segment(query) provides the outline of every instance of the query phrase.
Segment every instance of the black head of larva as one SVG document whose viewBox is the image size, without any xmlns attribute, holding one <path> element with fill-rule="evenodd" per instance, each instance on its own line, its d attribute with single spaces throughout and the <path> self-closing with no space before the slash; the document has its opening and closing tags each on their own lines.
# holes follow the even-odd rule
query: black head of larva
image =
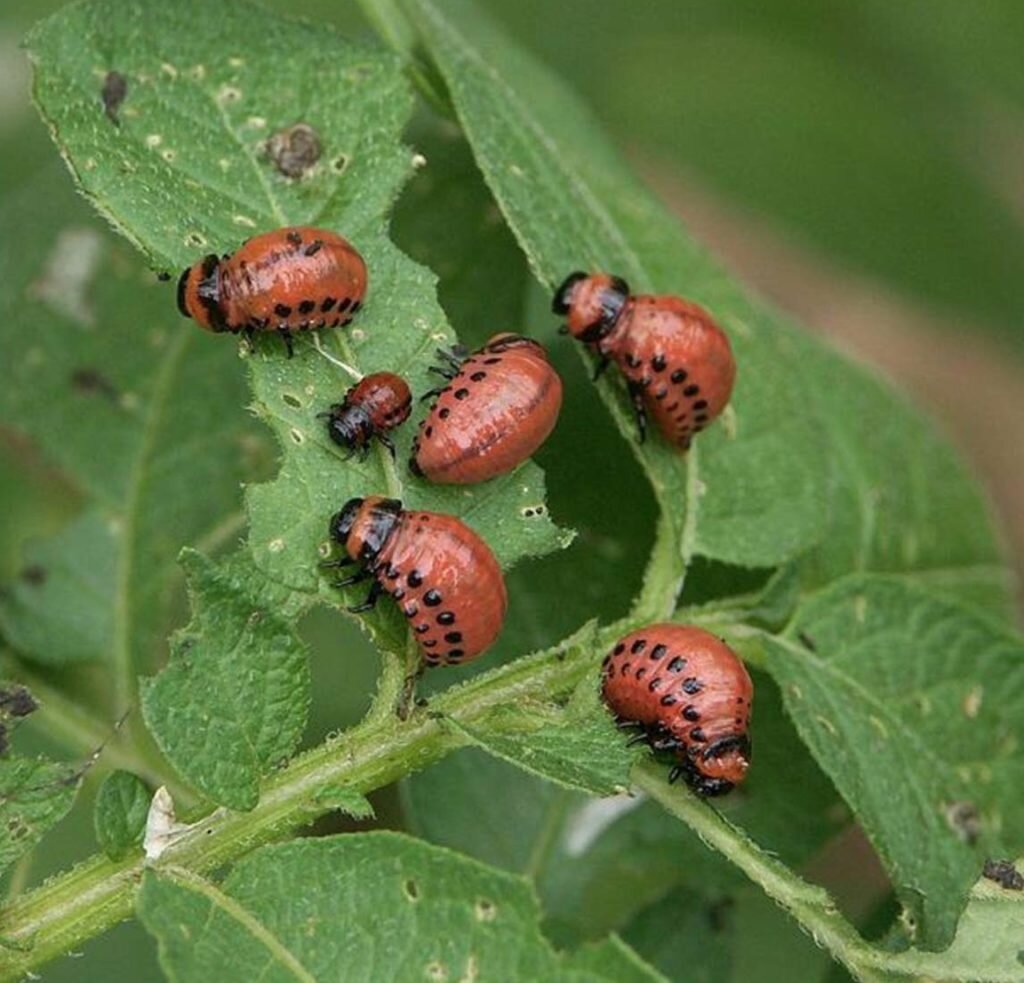
<svg viewBox="0 0 1024 983">
<path fill-rule="evenodd" d="M 345 504 L 341 510 L 333 515 L 329 524 L 329 533 L 331 538 L 341 545 L 345 545 L 354 524 L 359 511 L 364 502 L 363 498 L 352 498 Z"/>
</svg>

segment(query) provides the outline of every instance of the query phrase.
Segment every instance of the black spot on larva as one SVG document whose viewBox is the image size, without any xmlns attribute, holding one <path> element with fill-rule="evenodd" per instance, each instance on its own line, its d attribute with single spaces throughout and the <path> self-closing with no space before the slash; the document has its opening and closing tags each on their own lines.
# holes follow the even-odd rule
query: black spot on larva
<svg viewBox="0 0 1024 983">
<path fill-rule="evenodd" d="M 428 639 L 430 640 L 425 640 L 421 643 L 424 647 L 429 648 L 433 648 L 437 646 L 438 642 L 436 639 Z"/>
<path fill-rule="evenodd" d="M 661 677 L 654 677 L 650 682 L 648 688 L 652 692 L 661 686 L 662 681 Z"/>
<path fill-rule="evenodd" d="M 396 579 L 400 576 L 401 572 L 398 568 L 392 565 L 389 565 L 386 570 L 385 574 L 387 578 L 392 580 Z"/>
<path fill-rule="evenodd" d="M 470 377 L 471 381 L 478 382 L 483 380 L 486 376 L 486 371 L 479 371 L 474 373 Z"/>
<path fill-rule="evenodd" d="M 461 659 L 465 653 L 463 649 L 451 649 L 447 654 L 447 658 L 451 660 Z"/>
<path fill-rule="evenodd" d="M 677 656 L 670 661 L 667 667 L 669 671 L 677 673 L 683 670 L 687 666 L 687 661 L 685 658 Z"/>
<path fill-rule="evenodd" d="M 305 247 L 304 253 L 307 257 L 311 257 L 320 251 L 323 247 L 324 244 L 322 239 L 317 239 Z"/>
<path fill-rule="evenodd" d="M 403 607 L 404 612 L 407 617 L 414 617 L 418 613 L 419 609 L 418 605 L 413 600 Z"/>
<path fill-rule="evenodd" d="M 488 365 L 493 365 L 498 364 L 502 361 L 500 357 L 492 357 L 484 360 L 483 364 Z"/>
<path fill-rule="evenodd" d="M 626 355 L 626 359 L 627 365 L 631 368 L 636 368 L 640 366 L 641 362 L 634 354 L 629 353 Z"/>
<path fill-rule="evenodd" d="M 672 382 L 678 384 L 683 382 L 687 377 L 687 372 L 683 369 L 677 369 L 671 374 L 670 378 Z"/>
<path fill-rule="evenodd" d="M 625 649 L 624 643 L 620 643 L 615 646 L 614 650 L 614 654 L 617 655 L 621 654 Z"/>
<path fill-rule="evenodd" d="M 661 400 L 665 398 L 668 394 L 667 388 L 660 388 L 655 394 L 655 399 Z"/>
<path fill-rule="evenodd" d="M 419 624 L 414 627 L 414 631 L 418 634 L 422 634 L 428 632 L 431 626 L 427 623 L 424 622 Z"/>
<path fill-rule="evenodd" d="M 697 708 L 692 705 L 686 705 L 682 711 L 682 715 L 687 721 L 694 722 L 698 721 L 700 718 L 700 714 Z"/>
<path fill-rule="evenodd" d="M 707 408 L 708 404 L 707 400 L 703 399 L 699 399 L 693 403 L 693 409 L 697 411 L 703 410 Z"/>
<path fill-rule="evenodd" d="M 690 384 L 684 388 L 683 392 L 685 397 L 690 397 L 694 396 L 698 394 L 700 390 L 698 384 Z"/>
<path fill-rule="evenodd" d="M 362 302 L 357 300 L 351 307 L 351 313 L 354 314 L 362 307 Z"/>
<path fill-rule="evenodd" d="M 460 388 L 454 391 L 454 397 L 459 400 L 463 400 L 469 396 L 469 390 L 465 388 Z"/>
<path fill-rule="evenodd" d="M 655 645 L 651 653 L 651 658 L 656 659 L 662 658 L 667 652 L 667 647 L 663 644 L 660 643 Z"/>
<path fill-rule="evenodd" d="M 450 408 L 445 407 L 439 410 L 439 416 L 442 420 L 447 419 L 450 415 Z"/>
<path fill-rule="evenodd" d="M 286 233 L 286 238 L 288 242 L 296 246 L 301 245 L 302 241 L 301 234 L 294 230 Z"/>
<path fill-rule="evenodd" d="M 638 639 L 633 642 L 630 650 L 634 655 L 643 651 L 647 644 L 646 639 Z"/>
<path fill-rule="evenodd" d="M 647 670 L 647 666 L 641 666 L 636 673 L 636 679 L 638 680 L 642 679 L 645 674 L 646 676 Z"/>
<path fill-rule="evenodd" d="M 341 314 L 347 310 L 351 303 L 351 298 L 346 297 L 339 302 L 337 308 L 337 313 Z"/>
<path fill-rule="evenodd" d="M 445 634 L 444 638 L 447 643 L 456 644 L 462 641 L 462 633 L 457 631 L 453 631 Z"/>
<path fill-rule="evenodd" d="M 742 705 L 744 702 L 744 698 L 742 697 L 738 697 L 737 696 L 736 701 L 738 705 Z"/>
<path fill-rule="evenodd" d="M 696 677 L 688 677 L 682 681 L 682 689 L 689 695 L 693 695 L 700 692 L 704 687 Z"/>
<path fill-rule="evenodd" d="M 631 666 L 631 663 L 627 661 L 621 667 L 620 671 L 620 675 L 624 676 L 627 675 Z"/>
<path fill-rule="evenodd" d="M 407 583 L 410 588 L 417 588 L 423 584 L 423 578 L 421 574 L 418 570 L 414 569 L 409 574 L 407 578 Z"/>
<path fill-rule="evenodd" d="M 405 595 L 405 591 L 401 588 L 395 588 L 392 593 L 393 598 L 397 601 L 399 601 L 403 599 Z"/>
<path fill-rule="evenodd" d="M 299 178 L 315 165 L 322 153 L 321 143 L 315 130 L 306 124 L 300 123 L 277 131 L 264 143 L 264 151 L 277 170 L 286 177 Z"/>
<path fill-rule="evenodd" d="M 436 620 L 439 624 L 447 626 L 455 623 L 456 619 L 454 612 L 450 611 L 443 611 L 438 615 Z"/>
<path fill-rule="evenodd" d="M 659 372 L 664 371 L 667 365 L 667 361 L 664 355 L 660 354 L 651 359 L 651 366 L 654 371 Z"/>
<path fill-rule="evenodd" d="M 321 305 L 321 311 L 327 313 L 337 304 L 337 298 L 331 297 L 326 297 Z"/>
<path fill-rule="evenodd" d="M 433 426 L 426 426 L 424 432 L 424 433 L 427 438 L 431 438 L 433 434 Z"/>
<path fill-rule="evenodd" d="M 708 420 L 708 416 L 704 413 L 700 413 L 695 416 L 695 423 L 699 425 L 707 424 Z"/>
<path fill-rule="evenodd" d="M 424 594 L 423 601 L 427 606 L 432 607 L 439 605 L 442 601 L 442 595 L 435 589 L 430 589 Z"/>
<path fill-rule="evenodd" d="M 676 401 L 666 407 L 666 412 L 670 413 L 675 412 L 679 405 L 678 401 Z"/>
<path fill-rule="evenodd" d="M 676 697 L 670 694 L 666 694 L 666 695 L 662 697 L 660 702 L 662 706 L 673 706 L 677 702 Z"/>
<path fill-rule="evenodd" d="M 292 308 L 287 305 L 278 303 L 275 306 L 274 310 L 277 315 L 282 318 L 288 318 L 292 313 Z"/>
<path fill-rule="evenodd" d="M 691 730 L 689 736 L 693 741 L 702 743 L 706 741 L 706 735 L 702 728 L 696 727 Z"/>
<path fill-rule="evenodd" d="M 611 654 L 606 655 L 602 661 L 602 668 L 607 668 L 611 660 Z"/>
<path fill-rule="evenodd" d="M 304 299 L 298 306 L 298 309 L 301 314 L 308 314 L 312 312 L 316 306 L 315 300 Z"/>
</svg>

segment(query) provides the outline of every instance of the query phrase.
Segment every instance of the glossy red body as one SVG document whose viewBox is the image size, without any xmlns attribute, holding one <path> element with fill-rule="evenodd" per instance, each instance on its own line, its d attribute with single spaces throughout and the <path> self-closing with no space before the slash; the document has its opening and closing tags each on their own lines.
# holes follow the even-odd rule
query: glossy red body
<svg viewBox="0 0 1024 983">
<path fill-rule="evenodd" d="M 745 778 L 750 759 L 749 727 L 754 685 L 741 661 L 723 641 L 698 627 L 665 623 L 649 625 L 622 638 L 603 662 L 603 698 L 620 722 L 640 724 L 653 748 L 674 752 L 680 764 L 678 771 L 699 791 L 711 795 L 725 793 Z"/>
<path fill-rule="evenodd" d="M 512 470 L 532 455 L 550 434 L 558 418 L 562 400 L 562 384 L 540 344 L 522 336 L 503 334 L 493 337 L 483 348 L 466 358 L 429 411 L 415 439 L 410 464 L 415 472 L 434 482 L 448 484 L 470 484 L 485 481 Z"/>
<path fill-rule="evenodd" d="M 363 258 L 345 238 L 329 230 L 307 227 L 289 227 L 258 235 L 245 242 L 235 253 L 219 258 L 211 254 L 184 271 L 179 282 L 179 309 L 205 329 L 217 332 L 299 331 L 347 324 L 358 310 L 366 293 L 368 274 Z"/>
<path fill-rule="evenodd" d="M 729 401 L 735 380 L 736 365 L 728 338 L 704 308 L 672 295 L 620 295 L 615 285 L 625 286 L 621 280 L 605 275 L 582 276 L 566 292 L 565 302 L 569 332 L 590 344 L 602 355 L 613 360 L 631 384 L 642 390 L 644 407 L 665 437 L 682 450 L 688 449 L 693 437 L 719 416 Z M 595 329 L 604 317 L 606 328 L 603 333 Z"/>
<path fill-rule="evenodd" d="M 378 430 L 389 430 L 399 425 L 407 419 L 410 413 L 412 396 L 408 385 L 402 377 L 386 371 L 367 375 L 348 391 L 345 400 L 346 405 L 360 407 L 367 415 L 374 428 Z"/>
<path fill-rule="evenodd" d="M 331 406 L 329 412 L 319 415 L 328 417 L 327 433 L 334 442 L 351 450 L 364 449 L 374 436 L 382 439 L 389 448 L 394 449 L 386 437 L 387 432 L 402 424 L 410 414 L 412 398 L 408 384 L 400 376 L 387 372 L 369 374 L 348 390 L 342 402 Z"/>
<path fill-rule="evenodd" d="M 472 660 L 488 649 L 500 633 L 507 607 L 507 595 L 501 568 L 487 544 L 463 522 L 449 515 L 419 511 L 399 511 L 390 530 L 381 538 L 379 522 L 380 506 L 388 500 L 369 498 L 363 500 L 344 545 L 351 559 L 367 561 L 375 578 L 397 603 L 410 622 L 425 662 L 429 665 L 454 665 Z"/>
</svg>

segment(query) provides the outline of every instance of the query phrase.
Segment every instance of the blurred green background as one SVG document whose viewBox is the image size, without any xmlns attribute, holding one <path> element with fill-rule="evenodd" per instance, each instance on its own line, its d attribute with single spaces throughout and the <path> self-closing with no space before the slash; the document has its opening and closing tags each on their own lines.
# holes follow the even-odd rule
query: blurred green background
<svg viewBox="0 0 1024 983">
<path fill-rule="evenodd" d="M 1018 0 L 820 0 L 735 0 L 727 4 L 690 0 L 481 0 L 516 38 L 556 69 L 584 95 L 617 144 L 666 201 L 744 280 L 855 355 L 878 366 L 938 418 L 992 490 L 1017 570 L 1024 556 L 1024 63 L 1024 5 Z M 566 465 L 565 448 L 615 439 L 575 360 L 561 353 L 557 363 L 580 395 L 540 458 L 548 472 L 553 513 L 582 532 L 578 551 L 517 570 L 512 594 L 528 579 L 557 587 L 583 559 L 602 563 L 603 574 L 580 595 L 548 610 L 526 611 L 503 647 L 506 655 L 559 638 L 604 598 L 603 618 L 614 617 L 640 573 L 643 550 L 625 548 L 650 539 L 650 504 L 643 490 L 632 491 L 638 506 L 628 517 L 605 517 L 600 506 L 642 481 L 631 460 L 583 485 Z M 434 234 L 448 209 L 477 207 L 483 194 L 463 150 L 431 144 L 424 149 L 437 174 L 412 187 L 398 208 L 396 237 L 417 259 L 431 256 L 452 321 L 471 343 L 523 316 L 544 317 L 537 296 L 527 296 L 524 268 L 506 235 L 488 234 L 475 262 L 509 272 L 476 296 L 466 285 L 474 273 L 460 266 L 457 247 Z M 57 157 L 28 99 L 28 70 L 17 42 L 31 23 L 62 4 L 53 0 L 8 0 L 0 9 L 0 197 L 14 194 Z M 25 540 L 56 533 L 78 507 L 77 495 L 16 434 L 0 431 L 0 581 L 17 575 Z M 377 663 L 355 630 L 330 612 L 320 612 L 302 626 L 314 652 L 315 691 L 334 695 L 315 704 L 309 742 L 358 719 L 371 688 Z M 122 979 L 158 979 L 152 946 L 140 930 L 128 924 L 90 946 L 85 960 L 69 959 L 46 970 L 47 980 Z M 744 926 L 747 955 L 732 960 L 732 979 L 792 979 L 792 963 L 750 971 L 762 940 L 789 930 L 770 906 L 752 894 L 731 916 Z M 95 849 L 87 801 L 48 840 L 28 875 L 31 883 Z M 334 23 L 353 37 L 369 33 L 353 2 L 275 0 L 275 9 Z M 397 794 L 387 790 L 375 802 L 384 824 L 401 822 Z M 845 900 L 866 915 L 879 899 L 877 881 Z M 807 979 L 819 978 L 820 961 L 806 948 Z"/>
</svg>

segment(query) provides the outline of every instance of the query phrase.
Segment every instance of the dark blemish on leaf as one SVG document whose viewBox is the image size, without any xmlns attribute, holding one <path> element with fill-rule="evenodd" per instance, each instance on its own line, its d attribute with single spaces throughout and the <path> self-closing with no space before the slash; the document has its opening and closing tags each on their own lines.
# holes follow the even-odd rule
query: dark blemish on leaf
<svg viewBox="0 0 1024 983">
<path fill-rule="evenodd" d="M 804 631 L 800 631 L 797 636 L 800 642 L 802 643 L 804 647 L 813 652 L 817 651 L 816 645 L 813 639 Z"/>
<path fill-rule="evenodd" d="M 38 703 L 26 687 L 19 685 L 13 685 L 7 688 L 0 689 L 0 711 L 14 717 L 26 717 L 38 709 Z"/>
<path fill-rule="evenodd" d="M 997 860 L 987 859 L 984 864 L 983 871 L 984 877 L 995 882 L 1005 889 L 1018 892 L 1024 890 L 1024 877 L 1016 868 L 1011 860 Z"/>
<path fill-rule="evenodd" d="M 47 570 L 43 567 L 37 564 L 33 564 L 23 568 L 20 574 L 22 581 L 33 586 L 41 586 L 46 582 L 48 575 Z"/>
<path fill-rule="evenodd" d="M 294 408 L 301 408 L 303 404 L 297 397 L 289 393 L 282 393 L 282 400 L 288 405 Z"/>
<path fill-rule="evenodd" d="M 334 172 L 341 175 L 347 168 L 349 161 L 348 155 L 340 154 L 332 160 L 331 167 Z"/>
<path fill-rule="evenodd" d="M 113 402 L 117 402 L 120 395 L 118 390 L 110 380 L 95 368 L 83 367 L 73 371 L 70 376 L 70 381 L 73 388 L 79 392 L 85 394 L 102 396 Z"/>
<path fill-rule="evenodd" d="M 317 132 L 306 123 L 299 123 L 280 130 L 271 135 L 264 144 L 264 151 L 276 169 L 284 176 L 291 179 L 301 178 L 315 165 L 322 155 L 322 146 Z"/>
<path fill-rule="evenodd" d="M 126 77 L 116 71 L 109 71 L 105 77 L 101 92 L 101 97 L 105 114 L 115 126 L 120 126 L 120 120 L 118 116 L 118 112 L 127 95 L 128 86 Z"/>
<path fill-rule="evenodd" d="M 415 902 L 419 900 L 419 889 L 416 881 L 412 879 L 407 879 L 403 885 L 403 890 L 409 901 Z"/>
</svg>

